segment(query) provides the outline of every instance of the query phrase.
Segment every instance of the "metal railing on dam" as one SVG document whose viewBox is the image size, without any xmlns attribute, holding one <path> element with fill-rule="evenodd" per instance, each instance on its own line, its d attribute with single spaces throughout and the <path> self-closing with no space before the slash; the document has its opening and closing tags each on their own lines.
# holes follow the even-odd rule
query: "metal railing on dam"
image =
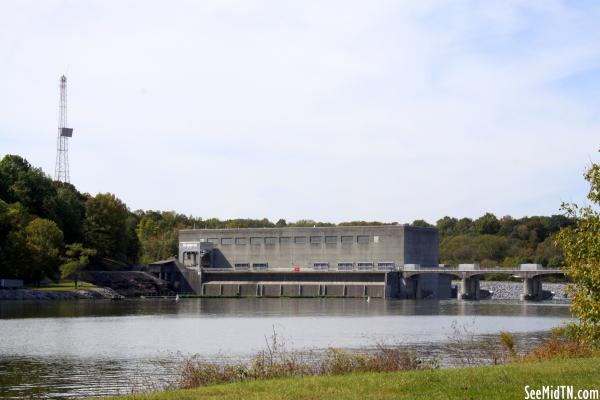
<svg viewBox="0 0 600 400">
<path fill-rule="evenodd" d="M 422 267 L 418 268 L 410 267 L 401 267 L 393 266 L 379 267 L 375 266 L 370 268 L 355 266 L 351 268 L 349 266 L 324 268 L 323 266 L 303 268 L 295 267 L 266 267 L 262 266 L 258 268 L 249 267 L 239 268 L 241 267 L 229 268 L 203 267 L 200 271 L 209 273 L 216 272 L 232 273 L 241 272 L 252 272 L 259 273 L 272 272 L 291 273 L 295 272 L 310 273 L 312 272 L 317 273 L 327 272 L 344 274 L 354 272 L 377 272 L 381 273 L 390 272 L 400 272 L 407 277 L 424 274 L 445 274 L 455 276 L 459 278 L 484 275 L 489 274 L 501 274 L 519 277 L 531 277 L 541 275 L 561 275 L 565 273 L 560 269 L 536 269 L 506 268 L 499 267 L 493 268 L 471 269 L 460 269 L 457 267 Z"/>
</svg>

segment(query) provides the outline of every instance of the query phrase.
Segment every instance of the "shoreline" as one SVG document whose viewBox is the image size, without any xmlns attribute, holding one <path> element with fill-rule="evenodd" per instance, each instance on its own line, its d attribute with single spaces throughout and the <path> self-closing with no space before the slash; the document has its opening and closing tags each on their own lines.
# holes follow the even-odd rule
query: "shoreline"
<svg viewBox="0 0 600 400">
<path fill-rule="evenodd" d="M 84 300 L 120 299 L 124 297 L 112 289 L 107 287 L 97 287 L 93 288 L 87 288 L 69 292 L 63 291 L 42 290 L 30 289 L 0 289 L 0 301 L 17 301 L 30 300 L 39 301 Z M 499 281 L 480 281 L 481 288 L 493 292 L 492 298 L 480 301 L 499 300 L 518 300 L 522 292 L 523 284 L 519 282 Z M 553 300 L 569 302 L 565 292 L 568 284 L 566 283 L 544 283 L 544 289 L 554 292 Z M 201 295 L 196 298 L 206 298 Z M 233 297 L 242 299 L 245 297 Z"/>
<path fill-rule="evenodd" d="M 94 288 L 87 288 L 74 291 L 59 291 L 47 290 L 25 289 L 0 289 L 0 301 L 26 301 L 30 300 L 37 301 L 50 301 L 73 300 L 96 300 L 115 299 L 122 298 L 122 296 L 112 289 L 103 287 L 96 287 Z"/>
<path fill-rule="evenodd" d="M 508 300 L 519 299 L 523 291 L 523 282 L 497 281 L 482 281 L 480 283 L 480 288 L 494 292 L 490 300 Z M 543 289 L 548 290 L 554 293 L 554 297 L 550 300 L 556 300 L 569 301 L 565 292 L 568 285 L 567 283 L 543 283 Z"/>
<path fill-rule="evenodd" d="M 595 357 L 587 358 L 560 358 L 549 361 L 531 362 L 515 362 L 498 365 L 476 366 L 460 368 L 425 369 L 394 372 L 370 372 L 256 380 L 206 386 L 188 389 L 176 389 L 102 398 L 106 400 L 159 400 L 182 399 L 236 399 L 240 398 L 285 399 L 360 399 L 364 398 L 379 399 L 430 399 L 437 398 L 460 399 L 505 399 L 526 398 L 524 390 L 531 389 L 536 390 L 553 382 L 563 382 L 577 389 L 590 390 L 597 394 L 600 377 L 600 358 Z"/>
</svg>

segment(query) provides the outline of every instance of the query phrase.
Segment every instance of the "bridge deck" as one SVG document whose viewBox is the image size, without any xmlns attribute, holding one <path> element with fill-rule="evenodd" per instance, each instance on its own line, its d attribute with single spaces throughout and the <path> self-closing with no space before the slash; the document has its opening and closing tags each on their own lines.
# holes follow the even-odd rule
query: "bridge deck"
<svg viewBox="0 0 600 400">
<path fill-rule="evenodd" d="M 441 273 L 455 273 L 459 272 L 474 273 L 500 273 L 507 274 L 530 273 L 559 274 L 565 273 L 564 271 L 559 269 L 546 269 L 532 270 L 514 269 L 500 268 L 486 269 L 472 270 L 460 270 L 456 268 L 422 268 L 418 269 L 399 269 L 400 271 L 405 272 L 418 272 Z"/>
</svg>

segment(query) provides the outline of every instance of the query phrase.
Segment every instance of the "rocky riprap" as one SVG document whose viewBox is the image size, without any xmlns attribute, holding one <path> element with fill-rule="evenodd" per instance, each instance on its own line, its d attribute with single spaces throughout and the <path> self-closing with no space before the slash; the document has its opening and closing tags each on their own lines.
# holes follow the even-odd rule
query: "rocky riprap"
<svg viewBox="0 0 600 400">
<path fill-rule="evenodd" d="M 118 299 L 123 297 L 110 288 L 99 288 L 87 288 L 71 292 L 27 289 L 0 289 L 0 300 L 67 300 L 90 299 Z"/>
<path fill-rule="evenodd" d="M 138 271 L 83 271 L 80 275 L 80 279 L 93 284 L 99 287 L 110 288 L 121 295 L 128 297 L 138 297 L 144 295 L 158 295 L 172 291 L 168 283 L 146 272 Z"/>
<path fill-rule="evenodd" d="M 521 294 L 523 293 L 523 282 L 481 281 L 480 282 L 480 288 L 493 292 L 491 299 L 519 299 Z M 548 290 L 554 293 L 554 300 L 568 300 L 565 296 L 565 291 L 568 284 L 562 283 L 543 283 L 543 289 Z"/>
</svg>

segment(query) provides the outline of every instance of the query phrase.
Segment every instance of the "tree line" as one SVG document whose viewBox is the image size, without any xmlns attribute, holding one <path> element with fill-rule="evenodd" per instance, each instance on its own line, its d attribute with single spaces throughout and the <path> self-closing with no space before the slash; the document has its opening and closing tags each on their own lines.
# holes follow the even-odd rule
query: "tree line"
<svg viewBox="0 0 600 400">
<path fill-rule="evenodd" d="M 55 278 L 71 274 L 91 263 L 113 260 L 129 264 L 144 264 L 177 255 L 178 230 L 193 228 L 245 228 L 335 226 L 361 225 L 369 226 L 398 224 L 373 221 L 350 221 L 337 224 L 310 220 L 291 222 L 281 219 L 275 222 L 265 219 L 204 219 L 168 211 L 129 210 L 125 203 L 111 193 L 88 194 L 79 192 L 73 185 L 54 181 L 19 155 L 6 155 L 0 162 L 0 277 L 24 279 L 29 282 L 36 282 L 46 277 Z M 563 253 L 553 245 L 553 239 L 560 228 L 574 225 L 574 219 L 559 215 L 547 217 L 526 217 L 517 219 L 507 216 L 499 218 L 489 213 L 477 219 L 444 217 L 433 225 L 423 220 L 413 221 L 412 226 L 436 226 L 440 232 L 441 263 L 478 262 L 485 266 L 503 266 L 510 267 L 522 262 L 535 262 L 554 267 L 561 266 Z"/>
<path fill-rule="evenodd" d="M 484 267 L 500 266 L 505 267 L 515 267 L 522 263 L 536 263 L 553 268 L 561 268 L 565 260 L 562 251 L 555 243 L 556 234 L 563 228 L 574 225 L 576 219 L 562 215 L 522 217 L 517 219 L 510 216 L 497 217 L 489 212 L 477 219 L 444 217 L 436 222 L 440 237 L 440 253 L 442 263 L 453 264 L 468 262 L 479 263 Z"/>
</svg>

